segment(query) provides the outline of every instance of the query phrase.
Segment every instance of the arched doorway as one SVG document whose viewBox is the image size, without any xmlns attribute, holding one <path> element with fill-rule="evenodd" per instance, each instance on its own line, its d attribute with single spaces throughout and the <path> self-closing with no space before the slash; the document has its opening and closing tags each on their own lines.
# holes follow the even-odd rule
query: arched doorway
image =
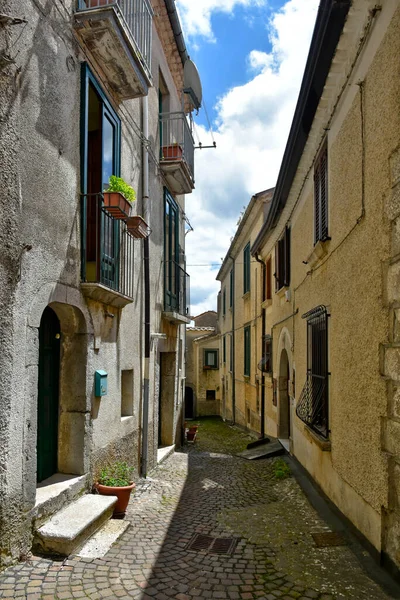
<svg viewBox="0 0 400 600">
<path fill-rule="evenodd" d="M 189 419 L 194 418 L 194 398 L 193 389 L 190 387 L 186 386 L 185 389 L 185 419 Z"/>
<path fill-rule="evenodd" d="M 42 316 L 39 329 L 39 360 L 37 430 L 37 482 L 42 481 L 57 472 L 58 462 L 58 432 L 59 398 L 60 352 L 60 322 L 56 314 L 50 307 L 46 307 Z"/>
<path fill-rule="evenodd" d="M 286 349 L 281 350 L 278 386 L 279 414 L 279 438 L 286 439 L 290 439 L 290 407 L 289 384 L 290 375 L 289 372 L 289 361 Z"/>
</svg>

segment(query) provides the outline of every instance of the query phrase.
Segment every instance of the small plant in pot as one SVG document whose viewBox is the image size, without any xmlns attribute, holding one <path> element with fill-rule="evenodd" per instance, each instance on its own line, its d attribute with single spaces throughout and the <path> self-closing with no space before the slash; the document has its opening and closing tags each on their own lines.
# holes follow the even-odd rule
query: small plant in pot
<svg viewBox="0 0 400 600">
<path fill-rule="evenodd" d="M 134 468 L 130 466 L 125 462 L 116 462 L 111 465 L 108 465 L 101 470 L 97 481 L 94 486 L 98 493 L 102 495 L 106 495 L 117 496 L 118 500 L 114 508 L 113 518 L 124 518 L 131 494 L 135 488 L 135 484 L 132 480 L 132 475 Z"/>
<path fill-rule="evenodd" d="M 132 204 L 136 199 L 136 191 L 120 177 L 113 175 L 109 179 L 108 188 L 103 191 L 104 207 L 115 219 L 121 219 L 125 220 L 130 214 Z"/>
</svg>

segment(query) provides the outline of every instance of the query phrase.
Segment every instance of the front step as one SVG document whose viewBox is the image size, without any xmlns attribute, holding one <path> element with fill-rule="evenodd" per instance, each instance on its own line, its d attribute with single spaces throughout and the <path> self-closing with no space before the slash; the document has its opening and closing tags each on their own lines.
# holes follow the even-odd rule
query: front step
<svg viewBox="0 0 400 600">
<path fill-rule="evenodd" d="M 79 547 L 111 517 L 114 506 L 117 500 L 116 496 L 105 496 L 89 494 L 80 498 L 56 513 L 43 525 L 35 532 L 34 548 L 43 553 L 49 553 L 63 556 L 67 556 Z"/>
</svg>

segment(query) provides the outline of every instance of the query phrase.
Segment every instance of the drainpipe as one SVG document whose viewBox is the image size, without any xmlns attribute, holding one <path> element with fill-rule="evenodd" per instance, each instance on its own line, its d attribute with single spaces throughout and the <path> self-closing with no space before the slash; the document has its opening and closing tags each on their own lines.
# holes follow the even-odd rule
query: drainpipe
<svg viewBox="0 0 400 600">
<path fill-rule="evenodd" d="M 181 59 L 183 65 L 188 58 L 188 55 L 179 19 L 177 11 L 175 5 L 175 0 L 165 0 L 165 4 L 167 9 L 167 12 L 173 32 Z"/>
<path fill-rule="evenodd" d="M 147 236 L 143 241 L 144 275 L 144 345 L 143 404 L 142 443 L 141 466 L 141 476 L 147 477 L 148 450 L 149 412 L 149 382 L 150 360 L 150 276 L 149 237 Z M 149 219 L 150 215 L 149 206 L 149 166 L 148 151 L 146 143 L 142 143 L 143 184 L 142 187 L 142 205 L 143 217 L 147 224 L 150 225 Z M 148 128 L 148 96 L 142 97 L 142 119 L 143 135 L 147 143 L 149 133 Z"/>
<path fill-rule="evenodd" d="M 232 299 L 232 331 L 231 335 L 232 353 L 232 419 L 234 425 L 236 418 L 235 401 L 235 266 L 234 257 L 231 255 L 228 256 L 232 261 L 232 286 L 233 290 Z"/>
<path fill-rule="evenodd" d="M 263 439 L 265 436 L 265 378 L 264 371 L 262 371 L 261 388 L 261 424 L 260 439 Z M 266 271 L 266 266 L 264 262 L 260 259 L 258 254 L 256 254 L 255 257 L 257 261 L 262 265 L 262 303 L 265 299 Z M 263 347 L 263 342 L 265 333 L 266 313 L 265 307 L 262 310 L 262 349 Z"/>
</svg>

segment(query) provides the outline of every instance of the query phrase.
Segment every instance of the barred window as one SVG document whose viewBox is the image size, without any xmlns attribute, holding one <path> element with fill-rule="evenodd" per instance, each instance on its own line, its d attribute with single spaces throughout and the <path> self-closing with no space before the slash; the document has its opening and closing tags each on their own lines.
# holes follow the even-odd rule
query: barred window
<svg viewBox="0 0 400 600">
<path fill-rule="evenodd" d="M 263 354 L 261 359 L 257 367 L 263 372 L 268 373 L 272 373 L 272 336 L 268 334 L 263 336 Z"/>
<path fill-rule="evenodd" d="M 307 378 L 299 399 L 296 409 L 296 415 L 312 429 L 325 438 L 329 438 L 329 429 L 328 382 L 328 314 L 325 306 L 319 306 L 302 315 L 302 318 L 307 319 Z"/>
</svg>

